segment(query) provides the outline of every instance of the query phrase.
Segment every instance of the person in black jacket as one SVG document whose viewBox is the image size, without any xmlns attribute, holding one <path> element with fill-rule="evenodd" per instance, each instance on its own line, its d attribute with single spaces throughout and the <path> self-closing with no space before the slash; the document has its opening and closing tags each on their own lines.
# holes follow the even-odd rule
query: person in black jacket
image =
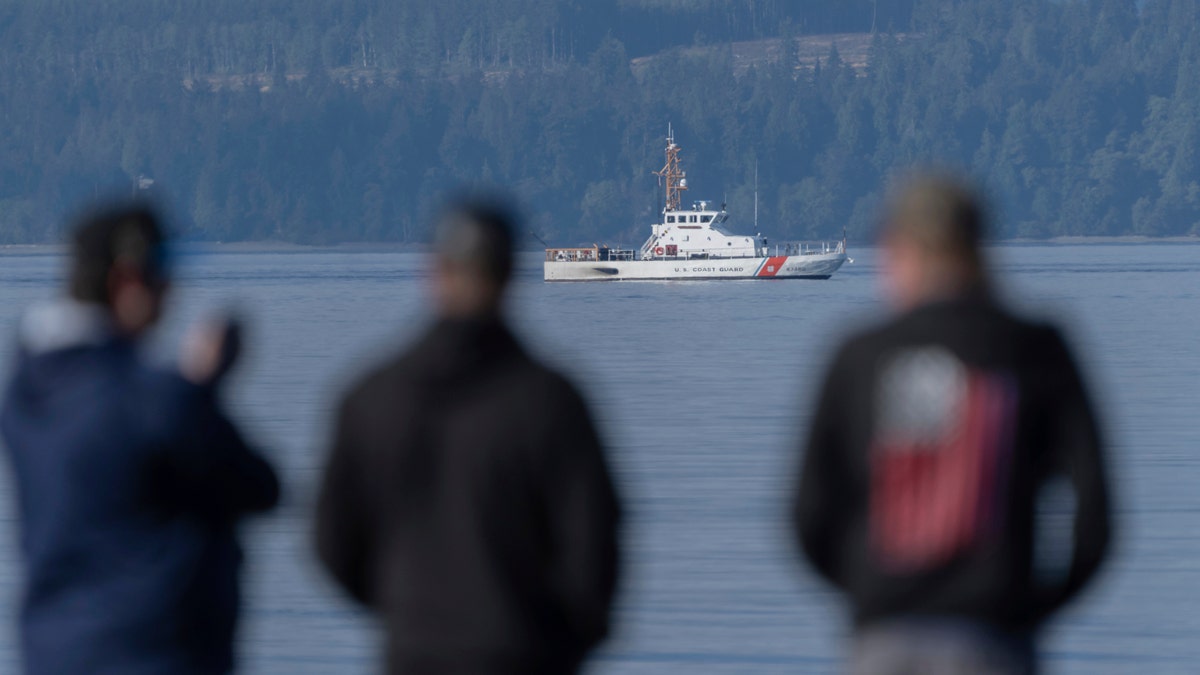
<svg viewBox="0 0 1200 675">
<path fill-rule="evenodd" d="M 602 446 L 583 398 L 565 378 L 533 359 L 510 333 L 500 312 L 512 265 L 512 220 L 501 207 L 470 203 L 449 210 L 440 221 L 435 244 L 433 286 L 438 319 L 412 347 L 356 383 L 342 401 L 318 503 L 316 535 L 319 559 L 344 590 L 378 616 L 385 626 L 387 671 L 399 675 L 546 675 L 576 673 L 588 651 L 606 637 L 618 569 L 618 505 Z"/>
<path fill-rule="evenodd" d="M 163 234 L 155 213 L 138 206 L 123 206 L 87 217 L 73 235 L 69 297 L 33 308 L 20 323 L 18 363 L 0 411 L 0 426 L 16 478 L 21 546 L 27 565 L 20 628 L 25 671 L 31 675 L 106 673 L 139 674 L 211 674 L 231 672 L 238 603 L 238 571 L 241 555 L 234 528 L 243 515 L 270 509 L 278 499 L 279 487 L 271 467 L 249 447 L 218 406 L 217 389 L 236 352 L 221 330 L 203 329 L 190 340 L 181 373 L 147 366 L 137 347 L 158 318 L 167 288 Z"/>
<path fill-rule="evenodd" d="M 815 570 L 845 595 L 852 608 L 856 632 L 850 670 L 856 673 L 1031 673 L 1037 670 L 1035 639 L 1038 627 L 1086 586 L 1104 558 L 1110 538 L 1110 500 L 1099 432 L 1075 362 L 1058 329 L 1013 316 L 990 291 L 980 241 L 984 225 L 981 207 L 969 190 L 949 178 L 925 177 L 913 181 L 893 199 L 888 210 L 881 254 L 888 295 L 900 313 L 881 325 L 849 339 L 837 353 L 823 383 L 809 431 L 793 513 L 798 540 Z M 1042 512 L 1064 485 L 1074 494 L 1074 528 L 1058 534 L 1073 544 L 1070 556 L 1056 559 L 1038 545 Z"/>
</svg>

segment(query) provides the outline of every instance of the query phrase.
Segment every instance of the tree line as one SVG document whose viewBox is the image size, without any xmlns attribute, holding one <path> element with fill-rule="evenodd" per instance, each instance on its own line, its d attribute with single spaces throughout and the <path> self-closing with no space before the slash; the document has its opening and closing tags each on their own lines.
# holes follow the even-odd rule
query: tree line
<svg viewBox="0 0 1200 675">
<path fill-rule="evenodd" d="M 827 2 L 768 0 L 556 0 L 284 1 L 51 0 L 0 6 L 0 243 L 54 241 L 65 213 L 83 200 L 150 184 L 169 197 L 184 236 L 203 240 L 368 241 L 423 242 L 438 201 L 465 183 L 513 189 L 527 209 L 532 228 L 556 243 L 639 243 L 662 201 L 656 178 L 668 123 L 674 125 L 694 197 L 728 203 L 735 222 L 749 229 L 757 175 L 761 229 L 782 238 L 868 237 L 886 184 L 898 168 L 924 164 L 960 168 L 981 181 L 999 210 L 999 236 L 1200 235 L 1200 0 L 924 0 Z M 802 55 L 816 35 L 857 32 L 869 44 L 865 61 L 847 60 L 833 45 L 816 60 Z M 732 45 L 761 40 L 758 52 Z"/>
</svg>

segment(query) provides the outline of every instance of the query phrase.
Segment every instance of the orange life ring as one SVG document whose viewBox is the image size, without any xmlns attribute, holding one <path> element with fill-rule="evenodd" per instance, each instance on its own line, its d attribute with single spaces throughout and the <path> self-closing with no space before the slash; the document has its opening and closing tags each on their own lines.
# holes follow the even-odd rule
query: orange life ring
<svg viewBox="0 0 1200 675">
<path fill-rule="evenodd" d="M 663 247 L 659 246 L 654 249 L 655 254 L 660 256 L 664 254 L 664 251 Z"/>
</svg>

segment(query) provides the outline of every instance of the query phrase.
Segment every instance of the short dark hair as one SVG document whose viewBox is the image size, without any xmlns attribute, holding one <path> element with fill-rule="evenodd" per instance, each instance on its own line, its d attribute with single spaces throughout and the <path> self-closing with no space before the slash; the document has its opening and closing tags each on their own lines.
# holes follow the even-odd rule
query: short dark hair
<svg viewBox="0 0 1200 675">
<path fill-rule="evenodd" d="M 890 199 L 886 210 L 884 236 L 905 238 L 933 254 L 954 258 L 975 265 L 980 263 L 980 250 L 987 225 L 982 198 L 964 181 L 942 173 L 927 173 L 908 178 Z"/>
<path fill-rule="evenodd" d="M 149 281 L 160 282 L 167 279 L 165 256 L 166 236 L 158 216 L 149 205 L 132 203 L 107 206 L 95 209 L 77 220 L 71 236 L 71 260 L 69 291 L 72 297 L 81 301 L 109 305 L 110 301 L 108 284 L 110 274 L 116 264 L 129 265 L 140 271 Z"/>
<path fill-rule="evenodd" d="M 450 202 L 443 210 L 439 219 L 434 239 L 434 252 L 441 258 L 470 269 L 484 279 L 501 288 L 506 285 L 512 275 L 515 217 L 511 207 L 497 199 L 469 198 Z"/>
</svg>

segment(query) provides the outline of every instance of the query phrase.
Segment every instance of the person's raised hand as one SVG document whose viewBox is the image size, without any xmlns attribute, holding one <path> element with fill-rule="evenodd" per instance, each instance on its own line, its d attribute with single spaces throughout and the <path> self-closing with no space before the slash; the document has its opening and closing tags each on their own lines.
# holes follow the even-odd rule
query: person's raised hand
<svg viewBox="0 0 1200 675">
<path fill-rule="evenodd" d="M 241 323 L 231 317 L 221 319 L 204 321 L 193 325 L 184 339 L 180 361 L 180 371 L 185 378 L 198 385 L 211 386 L 218 384 L 232 368 L 236 362 L 241 351 Z"/>
</svg>

